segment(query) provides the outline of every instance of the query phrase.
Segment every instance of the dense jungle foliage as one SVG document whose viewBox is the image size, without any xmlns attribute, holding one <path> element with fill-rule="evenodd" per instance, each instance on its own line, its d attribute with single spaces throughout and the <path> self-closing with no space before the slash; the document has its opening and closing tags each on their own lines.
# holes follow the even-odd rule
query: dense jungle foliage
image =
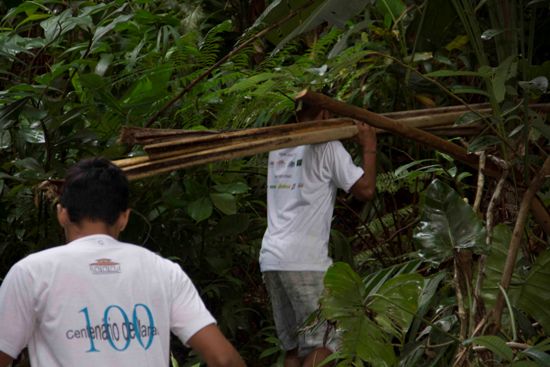
<svg viewBox="0 0 550 367">
<path fill-rule="evenodd" d="M 117 142 L 122 126 L 229 130 L 282 124 L 294 114 L 294 94 L 306 88 L 378 113 L 486 102 L 488 109 L 481 112 L 466 109 L 450 123 L 456 128 L 475 128 L 473 134 L 454 133 L 445 138 L 479 158 L 480 170 L 451 155 L 396 134 L 379 133 L 377 197 L 366 205 L 340 193 L 333 223 L 331 250 L 336 263 L 325 276 L 326 291 L 317 316 L 331 320 L 342 332 L 342 349 L 335 357 L 341 366 L 478 366 L 483 365 L 550 366 L 550 265 L 548 207 L 550 192 L 548 163 L 550 130 L 544 109 L 550 72 L 550 0 L 347 0 L 228 0 L 2 1 L 0 9 L 0 278 L 24 255 L 63 243 L 50 192 L 41 189 L 43 181 L 63 177 L 66 168 L 83 157 L 99 155 L 114 159 L 143 154 L 139 147 L 127 147 Z M 132 182 L 132 219 L 121 239 L 140 244 L 178 262 L 191 276 L 224 331 L 251 366 L 281 366 L 282 357 L 256 259 L 266 225 L 265 194 L 266 154 L 178 171 Z M 199 361 L 178 343 L 173 343 L 173 366 L 195 366 Z M 348 142 L 349 151 L 356 152 L 355 144 Z"/>
</svg>

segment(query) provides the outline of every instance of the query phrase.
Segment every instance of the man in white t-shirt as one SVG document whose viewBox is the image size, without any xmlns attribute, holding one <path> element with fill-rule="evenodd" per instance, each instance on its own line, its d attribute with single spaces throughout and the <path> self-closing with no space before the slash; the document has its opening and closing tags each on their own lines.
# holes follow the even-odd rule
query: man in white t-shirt
<svg viewBox="0 0 550 367">
<path fill-rule="evenodd" d="M 68 171 L 57 208 L 57 217 L 64 230 L 68 244 L 39 252 L 26 257 L 11 268 L 0 288 L 0 367 L 6 366 L 19 355 L 23 348 L 28 347 L 32 367 L 112 366 L 122 367 L 149 366 L 169 366 L 170 332 L 174 333 L 182 342 L 194 349 L 209 366 L 246 366 L 239 354 L 216 326 L 215 320 L 205 306 L 192 282 L 178 265 L 141 247 L 117 241 L 118 235 L 126 226 L 130 213 L 128 206 L 128 181 L 123 172 L 106 159 L 92 158 L 78 163 Z"/>
<path fill-rule="evenodd" d="M 362 148 L 363 167 L 356 166 L 340 141 L 294 147 L 270 152 L 269 157 L 267 192 L 268 226 L 263 239 L 260 254 L 260 266 L 272 304 L 275 324 L 278 336 L 286 352 L 285 367 L 316 366 L 335 350 L 335 340 L 325 342 L 326 327 L 321 327 L 305 332 L 299 331 L 310 314 L 318 308 L 318 302 L 323 289 L 323 276 L 332 262 L 328 254 L 328 246 L 332 216 L 338 187 L 362 200 L 370 200 L 374 196 L 376 175 L 376 134 L 374 128 L 358 122 L 358 141 Z M 297 116 L 300 121 L 316 120 L 326 118 L 326 112 L 309 106 Z"/>
</svg>

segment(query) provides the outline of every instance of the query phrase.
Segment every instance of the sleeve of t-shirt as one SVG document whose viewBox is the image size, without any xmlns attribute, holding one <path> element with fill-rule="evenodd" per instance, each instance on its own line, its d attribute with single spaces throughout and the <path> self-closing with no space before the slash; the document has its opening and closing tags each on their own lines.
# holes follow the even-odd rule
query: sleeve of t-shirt
<svg viewBox="0 0 550 367">
<path fill-rule="evenodd" d="M 340 141 L 332 141 L 327 144 L 324 157 L 331 172 L 333 180 L 337 187 L 342 189 L 348 193 L 351 188 L 362 176 L 364 172 L 362 168 L 355 165 L 350 155 Z"/>
<path fill-rule="evenodd" d="M 171 330 L 183 343 L 187 345 L 187 341 L 197 332 L 207 326 L 216 322 L 215 320 L 204 304 L 198 292 L 190 279 L 177 264 L 172 263 L 173 267 L 172 272 L 172 294 L 173 296 L 171 310 Z"/>
<path fill-rule="evenodd" d="M 0 350 L 15 359 L 26 346 L 32 335 L 35 322 L 35 318 L 32 293 L 31 295 L 30 291 L 32 287 L 30 275 L 20 266 L 16 264 L 10 270 L 3 281 L 0 290 Z"/>
</svg>

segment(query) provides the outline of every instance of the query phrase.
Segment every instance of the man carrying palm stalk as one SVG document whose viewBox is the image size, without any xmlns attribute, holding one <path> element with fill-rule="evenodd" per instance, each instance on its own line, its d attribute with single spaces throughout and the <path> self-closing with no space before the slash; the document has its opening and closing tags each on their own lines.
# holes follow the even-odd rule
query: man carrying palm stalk
<svg viewBox="0 0 550 367">
<path fill-rule="evenodd" d="M 374 196 L 376 169 L 376 134 L 374 129 L 362 123 L 357 123 L 358 132 L 357 139 L 361 146 L 363 162 L 362 167 L 355 166 L 349 154 L 339 141 L 288 148 L 270 152 L 268 171 L 268 226 L 263 239 L 260 254 L 260 266 L 272 304 L 275 324 L 278 336 L 286 352 L 285 367 L 317 366 L 336 349 L 334 334 L 329 336 L 329 341 L 325 344 L 326 328 L 320 327 L 304 332 L 299 331 L 310 314 L 318 308 L 318 302 L 323 289 L 323 279 L 325 272 L 332 262 L 328 254 L 328 244 L 337 188 L 350 192 L 359 199 L 370 200 Z M 326 112 L 314 107 L 308 106 L 298 113 L 298 121 L 320 120 L 327 117 Z"/>
</svg>

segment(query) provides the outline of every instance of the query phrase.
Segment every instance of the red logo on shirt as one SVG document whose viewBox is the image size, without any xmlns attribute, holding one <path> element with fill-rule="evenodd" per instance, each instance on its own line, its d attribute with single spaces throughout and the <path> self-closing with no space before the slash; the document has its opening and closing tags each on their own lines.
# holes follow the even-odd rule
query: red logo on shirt
<svg viewBox="0 0 550 367">
<path fill-rule="evenodd" d="M 92 274 L 106 274 L 119 273 L 121 272 L 121 268 L 119 263 L 113 262 L 111 259 L 104 258 L 100 259 L 97 259 L 96 262 L 89 264 Z"/>
</svg>

